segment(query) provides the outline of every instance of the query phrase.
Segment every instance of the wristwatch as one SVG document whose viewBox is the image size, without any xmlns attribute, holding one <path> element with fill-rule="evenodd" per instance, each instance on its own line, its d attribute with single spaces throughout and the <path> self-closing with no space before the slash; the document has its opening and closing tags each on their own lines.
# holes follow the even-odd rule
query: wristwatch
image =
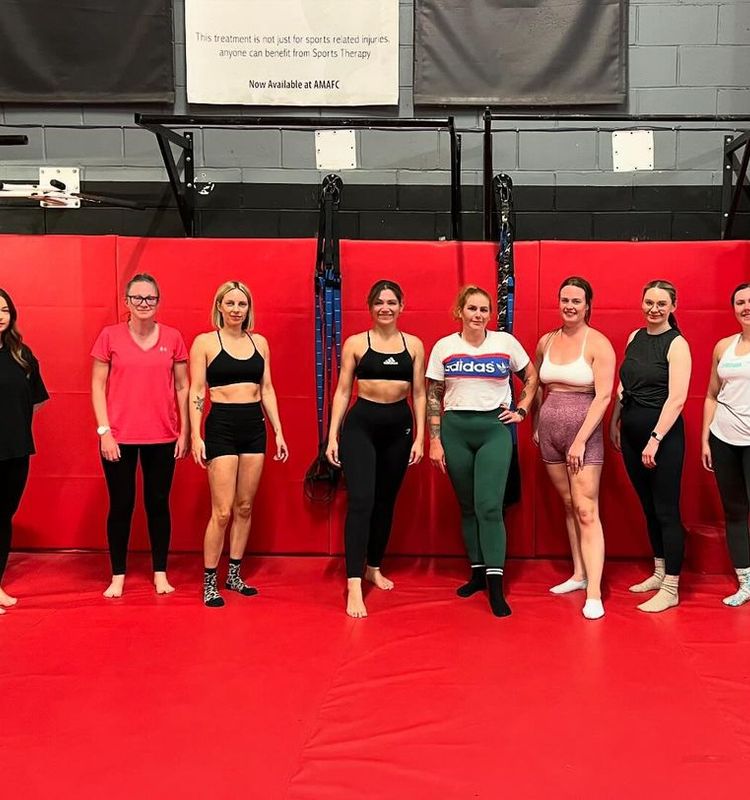
<svg viewBox="0 0 750 800">
<path fill-rule="evenodd" d="M 658 442 L 662 442 L 663 436 L 659 434 L 655 431 L 650 432 L 650 437 L 654 439 Z"/>
<path fill-rule="evenodd" d="M 111 430 L 109 426 L 98 426 L 96 430 L 97 435 L 101 437 L 102 436 L 110 432 L 110 430 Z"/>
</svg>

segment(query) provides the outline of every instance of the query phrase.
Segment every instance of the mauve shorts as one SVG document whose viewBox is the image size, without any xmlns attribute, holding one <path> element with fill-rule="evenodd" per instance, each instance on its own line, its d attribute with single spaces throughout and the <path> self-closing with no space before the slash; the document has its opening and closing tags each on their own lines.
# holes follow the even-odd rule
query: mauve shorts
<svg viewBox="0 0 750 800">
<path fill-rule="evenodd" d="M 593 393 L 556 391 L 549 392 L 540 410 L 538 429 L 540 451 L 543 462 L 551 464 L 566 464 L 567 453 L 583 423 L 594 397 Z M 601 421 L 586 442 L 583 465 L 603 464 L 604 458 L 603 429 Z"/>
</svg>

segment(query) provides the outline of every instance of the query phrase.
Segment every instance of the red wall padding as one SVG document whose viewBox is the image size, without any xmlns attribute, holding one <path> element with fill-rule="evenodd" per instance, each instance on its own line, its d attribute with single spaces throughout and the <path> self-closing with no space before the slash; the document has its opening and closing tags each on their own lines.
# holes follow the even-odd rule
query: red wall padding
<svg viewBox="0 0 750 800">
<path fill-rule="evenodd" d="M 61 548 L 103 548 L 106 499 L 89 396 L 90 347 L 100 327 L 123 318 L 122 294 L 126 280 L 136 272 L 152 272 L 159 280 L 163 296 L 159 319 L 181 330 L 189 347 L 195 334 L 208 329 L 211 300 L 219 282 L 237 278 L 251 285 L 256 306 L 256 328 L 271 341 L 273 374 L 291 458 L 284 466 L 268 459 L 256 507 L 251 546 L 257 552 L 326 554 L 341 552 L 345 498 L 342 492 L 330 508 L 310 504 L 302 495 L 302 477 L 316 450 L 316 433 L 312 292 L 315 242 L 311 240 L 178 240 L 107 237 L 1 237 L 0 285 L 9 290 L 20 308 L 21 330 L 39 357 L 52 400 L 36 418 L 37 455 L 17 522 L 15 542 L 18 547 Z M 732 288 L 749 276 L 750 242 L 640 243 L 525 242 L 516 245 L 517 304 L 515 333 L 531 355 L 540 335 L 558 324 L 557 289 L 564 276 L 577 273 L 591 280 L 595 293 L 592 324 L 610 337 L 620 358 L 628 334 L 641 324 L 640 293 L 644 282 L 658 277 L 672 280 L 679 289 L 678 320 L 693 350 L 694 372 L 685 413 L 688 439 L 683 498 L 684 520 L 698 533 L 722 518 L 713 480 L 699 465 L 699 440 L 702 406 L 713 343 L 736 327 L 727 301 Z M 370 319 L 364 306 L 367 289 L 377 278 L 388 277 L 401 283 L 407 296 L 402 328 L 423 338 L 428 351 L 436 339 L 454 330 L 449 311 L 457 286 L 468 281 L 492 288 L 495 272 L 493 243 L 342 242 L 344 324 L 347 335 L 365 327 Z M 409 471 L 397 509 L 391 552 L 410 554 L 462 554 L 456 505 L 447 480 L 425 463 Z M 559 505 L 524 425 L 520 439 L 524 499 L 507 514 L 511 555 L 566 555 L 567 543 Z M 602 511 L 609 555 L 641 556 L 648 551 L 641 515 L 618 455 L 608 450 L 602 490 Z M 173 497 L 175 550 L 199 550 L 210 504 L 205 473 L 187 460 L 178 466 Z M 137 512 L 133 546 L 147 547 L 141 510 Z"/>
</svg>

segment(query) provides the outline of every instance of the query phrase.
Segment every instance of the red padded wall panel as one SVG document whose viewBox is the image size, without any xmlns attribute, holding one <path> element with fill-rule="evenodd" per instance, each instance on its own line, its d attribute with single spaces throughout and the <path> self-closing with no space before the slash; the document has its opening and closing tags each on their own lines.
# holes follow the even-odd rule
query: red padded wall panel
<svg viewBox="0 0 750 800">
<path fill-rule="evenodd" d="M 103 545 L 104 491 L 96 449 L 95 423 L 89 397 L 90 371 L 88 352 L 94 337 L 102 325 L 113 322 L 115 237 L 3 236 L 1 242 L 0 284 L 10 292 L 19 310 L 19 327 L 40 361 L 43 376 L 52 399 L 37 414 L 36 425 L 37 457 L 33 458 L 27 492 L 16 519 L 15 545 L 19 547 L 99 547 Z"/>
<path fill-rule="evenodd" d="M 255 551 L 272 552 L 329 553 L 329 526 L 327 517 L 311 511 L 301 489 L 304 473 L 317 450 L 312 299 L 315 242 L 310 240 L 191 240 L 119 239 L 117 250 L 117 287 L 122 297 L 125 283 L 136 272 L 149 272 L 158 279 L 163 297 L 159 319 L 180 329 L 189 348 L 196 334 L 210 330 L 210 317 L 214 292 L 225 280 L 240 280 L 248 285 L 253 295 L 256 330 L 268 339 L 271 350 L 271 367 L 290 457 L 286 464 L 276 464 L 268 457 L 255 507 L 250 547 Z M 191 461 L 182 465 L 173 500 L 175 549 L 199 550 L 210 507 L 208 484 L 205 473 Z M 143 520 L 138 517 L 137 534 L 143 539 Z"/>
<path fill-rule="evenodd" d="M 678 290 L 677 318 L 693 354 L 693 369 L 688 399 L 684 412 L 687 440 L 683 490 L 683 516 L 688 528 L 701 523 L 719 525 L 722 518 L 714 481 L 701 467 L 699 446 L 703 403 L 710 366 L 711 353 L 716 340 L 736 328 L 729 304 L 730 290 L 750 276 L 748 261 L 749 244 L 745 242 L 632 243 L 544 242 L 541 246 L 539 312 L 541 334 L 559 325 L 557 294 L 559 285 L 566 276 L 576 274 L 588 278 L 594 289 L 592 325 L 607 335 L 615 348 L 619 368 L 629 334 L 644 324 L 640 306 L 643 286 L 650 280 L 662 278 L 672 281 Z M 601 495 L 601 509 L 608 554 L 613 555 L 646 555 L 649 551 L 642 516 L 619 455 L 609 446 L 608 437 Z M 556 502 L 538 506 L 537 555 L 566 555 L 568 547 L 560 505 Z M 541 467 L 537 476 L 540 492 L 550 491 Z"/>
</svg>

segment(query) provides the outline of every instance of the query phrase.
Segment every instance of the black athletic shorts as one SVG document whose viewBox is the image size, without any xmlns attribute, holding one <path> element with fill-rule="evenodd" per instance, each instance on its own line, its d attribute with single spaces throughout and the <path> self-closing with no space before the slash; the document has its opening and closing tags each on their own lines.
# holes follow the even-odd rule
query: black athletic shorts
<svg viewBox="0 0 750 800">
<path fill-rule="evenodd" d="M 265 420 L 260 402 L 235 404 L 227 403 L 212 403 L 205 425 L 205 447 L 207 460 L 226 455 L 255 454 L 264 454 L 266 449 L 266 431 Z"/>
</svg>

